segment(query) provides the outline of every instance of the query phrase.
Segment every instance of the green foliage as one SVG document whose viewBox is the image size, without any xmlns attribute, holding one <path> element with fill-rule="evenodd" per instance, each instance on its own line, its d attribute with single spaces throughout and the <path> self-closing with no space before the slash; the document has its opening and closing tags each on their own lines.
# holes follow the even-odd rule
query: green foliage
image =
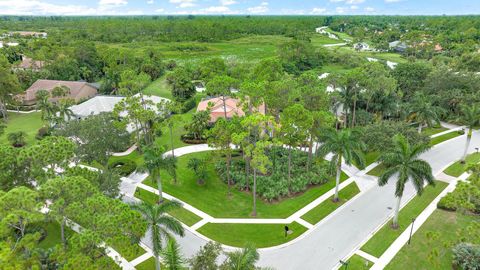
<svg viewBox="0 0 480 270">
<path fill-rule="evenodd" d="M 282 64 L 285 71 L 292 74 L 299 74 L 304 71 L 316 68 L 321 66 L 324 62 L 327 57 L 328 52 L 324 49 L 317 49 L 313 47 L 310 43 L 303 41 L 297 40 L 293 40 L 280 45 L 278 51 L 280 60 Z"/>
<path fill-rule="evenodd" d="M 129 159 L 119 159 L 110 164 L 109 163 L 109 168 L 115 171 L 120 175 L 124 177 L 128 176 L 129 175 L 134 172 L 137 168 L 137 164 L 133 161 Z"/>
<path fill-rule="evenodd" d="M 465 243 L 460 243 L 453 248 L 453 264 L 454 266 L 464 270 L 477 270 L 480 265 L 480 245 L 469 244 Z"/>
<path fill-rule="evenodd" d="M 189 265 L 192 270 L 218 270 L 217 261 L 217 257 L 221 254 L 222 250 L 221 245 L 216 242 L 209 242 L 200 248 L 200 249 L 193 257 L 189 259 Z"/>
<path fill-rule="evenodd" d="M 26 133 L 22 131 L 17 131 L 19 132 L 15 132 L 7 134 L 7 138 L 11 145 L 18 148 L 21 147 L 25 146 L 26 142 Z"/>
<path fill-rule="evenodd" d="M 210 118 L 210 110 L 206 109 L 208 110 L 200 111 L 199 111 L 193 114 L 192 117 L 191 122 L 186 125 L 185 128 L 189 134 L 191 134 L 195 140 L 198 140 L 205 139 L 205 134 L 207 130 L 209 124 Z"/>
<path fill-rule="evenodd" d="M 195 174 L 198 178 L 198 183 L 200 184 L 204 184 L 207 176 L 206 165 L 206 160 L 204 159 L 193 158 L 188 161 L 187 167 L 195 172 Z"/>
</svg>

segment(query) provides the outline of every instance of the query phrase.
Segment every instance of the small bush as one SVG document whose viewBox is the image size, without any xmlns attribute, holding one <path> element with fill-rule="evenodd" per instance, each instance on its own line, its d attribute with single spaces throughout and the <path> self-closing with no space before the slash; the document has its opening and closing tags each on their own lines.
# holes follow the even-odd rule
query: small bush
<svg viewBox="0 0 480 270">
<path fill-rule="evenodd" d="M 454 269 L 471 270 L 480 270 L 480 245 L 475 245 L 467 243 L 461 243 L 457 245 L 452 249 L 453 255 L 453 262 Z"/>
<path fill-rule="evenodd" d="M 48 127 L 43 127 L 39 129 L 37 133 L 35 138 L 38 140 L 40 140 L 44 138 L 45 137 L 50 135 L 50 131 Z"/>
<path fill-rule="evenodd" d="M 131 160 L 126 159 L 122 160 L 118 160 L 110 164 L 109 167 L 115 170 L 119 175 L 124 176 L 124 177 L 129 175 L 134 172 L 137 168 L 137 164 L 133 161 Z"/>
<path fill-rule="evenodd" d="M 185 113 L 196 107 L 196 101 L 194 97 L 193 97 L 183 102 L 182 107 L 182 113 Z"/>
</svg>

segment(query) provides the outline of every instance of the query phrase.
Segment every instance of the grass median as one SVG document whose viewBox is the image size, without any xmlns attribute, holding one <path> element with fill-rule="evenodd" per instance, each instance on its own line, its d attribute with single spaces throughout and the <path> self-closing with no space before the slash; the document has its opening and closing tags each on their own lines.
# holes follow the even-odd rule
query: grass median
<svg viewBox="0 0 480 270">
<path fill-rule="evenodd" d="M 453 164 L 447 168 L 444 172 L 449 175 L 454 177 L 458 177 L 462 175 L 466 170 L 469 164 L 475 164 L 480 162 L 480 153 L 474 153 L 467 156 L 465 164 L 460 162 L 462 161 L 458 161 Z"/>
<path fill-rule="evenodd" d="M 399 229 L 392 229 L 390 225 L 390 221 L 385 224 L 368 242 L 361 247 L 361 250 L 376 257 L 380 257 L 405 229 L 409 226 L 412 221 L 412 218 L 416 218 L 447 186 L 449 184 L 435 180 L 435 186 L 427 186 L 421 196 L 417 196 L 414 198 L 405 206 L 400 210 L 398 224 L 399 222 Z"/>
</svg>

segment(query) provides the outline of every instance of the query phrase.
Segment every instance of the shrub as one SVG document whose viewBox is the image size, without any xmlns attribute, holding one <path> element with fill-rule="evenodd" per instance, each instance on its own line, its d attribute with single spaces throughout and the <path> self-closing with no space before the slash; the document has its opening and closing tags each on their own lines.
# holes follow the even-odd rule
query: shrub
<svg viewBox="0 0 480 270">
<path fill-rule="evenodd" d="M 194 97 L 190 98 L 184 102 L 183 101 L 182 108 L 182 113 L 185 113 L 196 107 L 196 101 Z"/>
<path fill-rule="evenodd" d="M 465 270 L 480 270 L 480 245 L 475 245 L 467 243 L 460 243 L 455 246 L 452 250 L 453 254 L 453 264 L 454 268 Z"/>
<path fill-rule="evenodd" d="M 49 135 L 50 135 L 50 131 L 48 127 L 43 127 L 39 129 L 37 133 L 35 138 L 38 140 L 40 140 Z"/>
<path fill-rule="evenodd" d="M 133 161 L 128 159 L 120 159 L 122 160 L 118 160 L 110 164 L 109 167 L 115 170 L 119 175 L 124 176 L 124 177 L 129 175 L 134 172 L 137 168 L 137 164 Z"/>
</svg>

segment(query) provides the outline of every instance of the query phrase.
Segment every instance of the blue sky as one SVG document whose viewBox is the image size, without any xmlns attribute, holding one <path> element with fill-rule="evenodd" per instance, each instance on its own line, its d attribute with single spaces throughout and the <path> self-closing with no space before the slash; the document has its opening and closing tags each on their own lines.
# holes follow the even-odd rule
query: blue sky
<svg viewBox="0 0 480 270">
<path fill-rule="evenodd" d="M 134 0 L 85 0 L 81 1 L 51 0 L 0 0 L 0 14 L 15 15 L 142 15 L 155 14 L 159 15 L 172 14 L 241 14 L 264 15 L 278 14 L 329 15 L 368 14 L 407 15 L 414 14 L 437 15 L 445 14 L 449 15 L 462 14 L 480 14 L 480 0 L 354 0 Z"/>
</svg>

